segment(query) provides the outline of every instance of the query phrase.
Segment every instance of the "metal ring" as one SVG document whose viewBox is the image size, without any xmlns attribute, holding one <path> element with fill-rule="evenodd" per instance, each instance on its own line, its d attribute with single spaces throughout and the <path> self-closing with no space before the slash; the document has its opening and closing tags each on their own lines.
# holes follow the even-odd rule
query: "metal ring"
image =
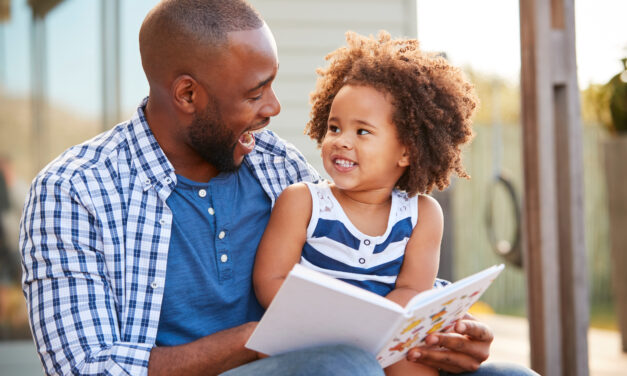
<svg viewBox="0 0 627 376">
<path fill-rule="evenodd" d="M 523 263 L 521 244 L 521 212 L 519 199 L 513 184 L 510 179 L 505 176 L 500 172 L 491 182 L 488 188 L 488 200 L 486 205 L 485 220 L 486 228 L 489 241 L 492 248 L 498 255 L 502 257 L 508 262 L 518 267 L 522 267 Z M 493 211 L 494 207 L 494 194 L 495 190 L 498 185 L 502 185 L 505 190 L 514 210 L 515 231 L 511 242 L 504 239 L 498 239 L 494 227 Z"/>
</svg>

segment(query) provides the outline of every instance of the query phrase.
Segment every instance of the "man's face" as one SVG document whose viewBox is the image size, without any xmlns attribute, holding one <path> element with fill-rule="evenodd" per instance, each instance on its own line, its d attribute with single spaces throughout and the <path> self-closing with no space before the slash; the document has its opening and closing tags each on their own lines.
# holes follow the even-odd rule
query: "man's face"
<svg viewBox="0 0 627 376">
<path fill-rule="evenodd" d="M 280 113 L 280 105 L 271 86 L 278 70 L 278 60 L 275 40 L 266 24 L 259 29 L 233 32 L 229 33 L 227 51 L 209 64 L 208 73 L 202 81 L 208 92 L 209 102 L 204 111 L 195 117 L 188 133 L 188 140 L 191 146 L 206 160 L 220 171 L 232 171 L 242 164 L 244 156 L 253 150 L 255 143 L 251 133 L 268 125 L 271 117 Z"/>
</svg>

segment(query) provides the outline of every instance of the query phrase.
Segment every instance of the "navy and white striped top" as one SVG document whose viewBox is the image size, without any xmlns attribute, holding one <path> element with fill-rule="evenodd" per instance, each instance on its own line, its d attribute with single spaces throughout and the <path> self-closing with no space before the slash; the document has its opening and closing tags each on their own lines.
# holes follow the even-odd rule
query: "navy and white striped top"
<svg viewBox="0 0 627 376">
<path fill-rule="evenodd" d="M 397 276 L 402 266 L 406 245 L 417 222 L 418 214 L 417 196 L 410 198 L 403 192 L 395 190 L 392 193 L 392 199 L 387 228 L 384 234 L 379 236 L 365 235 L 353 225 L 332 193 L 328 182 L 321 182 L 317 184 L 306 183 L 312 196 L 312 213 L 307 232 L 307 239 L 302 252 L 300 264 L 384 296 L 394 289 Z"/>
</svg>

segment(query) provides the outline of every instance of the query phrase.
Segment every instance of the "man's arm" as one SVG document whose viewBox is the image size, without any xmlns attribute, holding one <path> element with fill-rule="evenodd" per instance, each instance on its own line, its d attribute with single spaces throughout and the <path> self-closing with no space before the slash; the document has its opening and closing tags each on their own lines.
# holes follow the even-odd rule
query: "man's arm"
<svg viewBox="0 0 627 376">
<path fill-rule="evenodd" d="M 489 351 L 493 338 L 493 334 L 489 327 L 468 314 L 463 319 L 457 322 L 452 332 L 431 334 L 426 339 L 426 346 L 413 348 L 408 353 L 407 359 L 413 361 L 449 372 L 456 373 L 476 371 L 479 367 L 489 356 Z"/>
<path fill-rule="evenodd" d="M 259 354 L 251 350 L 246 349 L 244 345 L 257 325 L 254 321 L 240 326 L 215 333 L 187 344 L 170 347 L 154 347 L 150 354 L 148 369 L 149 376 L 162 375 L 215 375 L 257 359 Z"/>
</svg>

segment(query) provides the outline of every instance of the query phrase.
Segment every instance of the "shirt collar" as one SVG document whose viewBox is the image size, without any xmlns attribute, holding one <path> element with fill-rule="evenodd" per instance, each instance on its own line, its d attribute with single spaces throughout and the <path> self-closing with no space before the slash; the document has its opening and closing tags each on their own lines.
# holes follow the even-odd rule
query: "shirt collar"
<svg viewBox="0 0 627 376">
<path fill-rule="evenodd" d="M 138 176 L 143 186 L 144 191 L 154 187 L 167 198 L 176 184 L 176 178 L 173 166 L 167 158 L 153 134 L 146 119 L 144 110 L 149 98 L 147 97 L 142 100 L 135 113 L 129 122 L 128 140 L 132 157 L 137 170 Z"/>
<path fill-rule="evenodd" d="M 254 152 L 265 154 L 272 154 L 272 155 L 285 157 L 287 153 L 285 144 L 273 131 L 266 129 L 255 134 L 255 147 Z M 251 153 L 246 156 L 248 157 L 252 153 Z"/>
<path fill-rule="evenodd" d="M 177 178 L 172 165 L 158 143 L 147 122 L 144 111 L 149 97 L 145 97 L 141 102 L 129 123 L 129 138 L 130 150 L 138 170 L 138 175 L 145 191 L 154 186 L 161 194 L 161 188 L 169 188 L 163 192 L 165 200 L 176 185 Z M 250 158 L 251 154 L 258 153 L 286 157 L 287 153 L 285 144 L 273 131 L 266 129 L 255 134 L 255 148 L 253 152 L 248 154 L 245 158 Z"/>
</svg>

